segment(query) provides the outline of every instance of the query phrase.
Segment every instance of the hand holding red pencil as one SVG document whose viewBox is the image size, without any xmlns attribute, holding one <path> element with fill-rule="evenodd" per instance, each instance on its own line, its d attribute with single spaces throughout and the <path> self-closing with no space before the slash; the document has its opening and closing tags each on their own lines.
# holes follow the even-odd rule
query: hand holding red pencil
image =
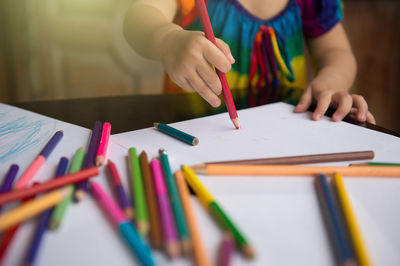
<svg viewBox="0 0 400 266">
<path fill-rule="evenodd" d="M 163 45 L 162 62 L 166 71 L 169 75 L 170 79 L 183 89 L 190 91 L 197 91 L 201 97 L 205 99 L 212 107 L 217 107 L 222 103 L 218 97 L 222 91 L 222 86 L 218 76 L 212 66 L 223 72 L 228 72 L 235 61 L 232 56 L 228 45 L 220 39 L 216 39 L 217 47 L 207 40 L 204 33 L 198 31 L 176 30 L 167 34 Z"/>
</svg>

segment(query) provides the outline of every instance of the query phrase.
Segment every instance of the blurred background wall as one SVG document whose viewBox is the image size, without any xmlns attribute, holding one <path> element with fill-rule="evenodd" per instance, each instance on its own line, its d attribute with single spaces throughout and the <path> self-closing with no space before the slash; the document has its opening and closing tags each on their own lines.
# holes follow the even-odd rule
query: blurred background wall
<svg viewBox="0 0 400 266">
<path fill-rule="evenodd" d="M 0 102 L 91 97 L 118 95 L 160 93 L 162 86 L 162 69 L 160 64 L 140 57 L 128 46 L 122 35 L 122 20 L 131 0 L 0 0 Z M 400 0 L 344 0 L 344 24 L 358 62 L 359 69 L 353 92 L 361 94 L 366 98 L 372 111 L 375 115 L 379 124 L 400 133 Z"/>
</svg>

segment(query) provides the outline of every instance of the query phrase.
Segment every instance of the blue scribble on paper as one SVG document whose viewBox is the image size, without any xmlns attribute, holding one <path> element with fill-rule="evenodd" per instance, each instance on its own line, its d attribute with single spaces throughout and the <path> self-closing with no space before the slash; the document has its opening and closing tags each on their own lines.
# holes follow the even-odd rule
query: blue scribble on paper
<svg viewBox="0 0 400 266">
<path fill-rule="evenodd" d="M 39 154 L 40 149 L 54 132 L 56 128 L 56 120 L 43 117 L 38 117 L 36 116 L 30 117 L 28 113 L 23 113 L 20 115 L 16 114 L 14 109 L 4 111 L 0 112 L 0 163 L 4 163 L 13 160 L 18 160 L 18 156 L 32 149 L 37 149 Z"/>
</svg>

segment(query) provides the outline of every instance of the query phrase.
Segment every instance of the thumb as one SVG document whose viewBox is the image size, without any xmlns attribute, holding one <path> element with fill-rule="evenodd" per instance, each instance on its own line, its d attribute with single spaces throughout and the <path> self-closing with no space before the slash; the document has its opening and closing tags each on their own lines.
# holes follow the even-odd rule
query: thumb
<svg viewBox="0 0 400 266">
<path fill-rule="evenodd" d="M 294 112 L 303 112 L 307 110 L 310 106 L 312 101 L 312 98 L 311 87 L 307 87 L 303 92 L 302 96 L 301 96 L 299 101 L 294 110 Z"/>
<path fill-rule="evenodd" d="M 217 47 L 223 52 L 231 64 L 232 64 L 236 61 L 235 60 L 232 55 L 229 47 L 223 40 L 216 38 Z"/>
</svg>

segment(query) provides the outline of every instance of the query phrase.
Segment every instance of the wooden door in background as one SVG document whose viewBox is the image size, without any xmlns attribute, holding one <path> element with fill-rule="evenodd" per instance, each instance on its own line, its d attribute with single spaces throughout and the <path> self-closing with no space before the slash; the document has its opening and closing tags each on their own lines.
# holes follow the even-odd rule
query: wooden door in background
<svg viewBox="0 0 400 266">
<path fill-rule="evenodd" d="M 8 41 L 12 43 L 8 48 L 13 56 L 13 70 L 18 80 L 27 80 L 14 85 L 17 91 L 14 96 L 14 101 L 24 100 L 47 99 L 75 98 L 146 93 L 157 93 L 161 91 L 162 81 L 162 69 L 160 64 L 140 57 L 131 49 L 123 37 L 122 26 L 124 15 L 130 4 L 131 0 L 23 0 L 4 0 L 9 3 L 2 6 L 8 9 L 6 13 L 10 35 Z"/>
</svg>

